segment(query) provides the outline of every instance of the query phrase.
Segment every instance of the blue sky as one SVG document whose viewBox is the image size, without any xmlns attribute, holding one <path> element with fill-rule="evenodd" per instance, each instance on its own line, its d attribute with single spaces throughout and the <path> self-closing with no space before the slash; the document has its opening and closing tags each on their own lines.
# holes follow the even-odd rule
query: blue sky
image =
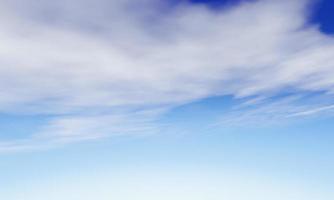
<svg viewBox="0 0 334 200">
<path fill-rule="evenodd" d="M 329 0 L 279 0 L 220 0 L 161 1 L 157 0 L 66 0 L 37 2 L 30 0 L 0 0 L 0 39 L 2 43 L 0 50 L 0 199 L 13 200 L 80 200 L 178 199 L 183 200 L 283 200 L 324 200 L 333 199 L 334 137 L 334 95 L 334 29 L 333 2 Z"/>
</svg>

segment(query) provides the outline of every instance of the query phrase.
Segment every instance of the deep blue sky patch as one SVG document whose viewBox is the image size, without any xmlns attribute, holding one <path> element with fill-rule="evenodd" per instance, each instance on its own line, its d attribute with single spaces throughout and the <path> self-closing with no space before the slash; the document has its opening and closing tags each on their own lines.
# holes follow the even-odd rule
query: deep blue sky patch
<svg viewBox="0 0 334 200">
<path fill-rule="evenodd" d="M 319 2 L 315 4 L 314 12 L 312 16 L 312 22 L 316 24 L 319 24 L 320 27 L 319 27 L 322 32 L 328 34 L 334 34 L 334 1 L 332 0 L 319 0 Z"/>
<path fill-rule="evenodd" d="M 174 0 L 170 0 L 171 4 L 176 4 L 184 2 L 187 2 L 191 4 L 204 5 L 209 7 L 212 9 L 219 9 L 227 7 L 234 6 L 240 3 L 245 2 L 256 1 L 254 0 L 186 0 L 182 1 Z"/>
</svg>

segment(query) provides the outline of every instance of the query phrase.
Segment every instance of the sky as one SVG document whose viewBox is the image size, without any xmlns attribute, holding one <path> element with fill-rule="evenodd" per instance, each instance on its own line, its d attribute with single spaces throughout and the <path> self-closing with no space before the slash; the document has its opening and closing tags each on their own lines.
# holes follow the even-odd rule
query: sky
<svg viewBox="0 0 334 200">
<path fill-rule="evenodd" d="M 0 199 L 9 200 L 135 200 L 168 200 L 323 200 L 334 199 L 334 155 L 334 11 L 334 2 L 330 0 L 116 0 L 60 0 L 56 1 L 14 0 L 0 0 Z"/>
</svg>

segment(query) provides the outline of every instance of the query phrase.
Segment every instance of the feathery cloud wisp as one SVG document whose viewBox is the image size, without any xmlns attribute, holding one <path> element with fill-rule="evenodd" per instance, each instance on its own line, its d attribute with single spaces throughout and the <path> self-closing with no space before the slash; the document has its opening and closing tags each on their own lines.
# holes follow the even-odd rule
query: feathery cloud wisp
<svg viewBox="0 0 334 200">
<path fill-rule="evenodd" d="M 236 97 L 272 95 L 286 88 L 304 91 L 318 91 L 333 92 L 334 78 L 334 38 L 321 33 L 318 28 L 307 24 L 308 8 L 309 1 L 304 0 L 292 1 L 263 0 L 241 3 L 236 6 L 218 11 L 214 11 L 204 6 L 184 3 L 168 8 L 159 1 L 153 0 L 132 1 L 82 0 L 37 1 L 25 0 L 1 0 L 0 29 L 0 92 L 0 110 L 7 113 L 40 114 L 50 114 L 55 117 L 47 128 L 52 136 L 68 134 L 72 136 L 87 138 L 91 136 L 110 134 L 114 128 L 105 128 L 112 125 L 115 118 L 112 110 L 125 110 L 121 116 L 131 116 L 136 109 L 146 110 L 155 107 L 162 109 L 179 105 L 191 101 L 216 95 L 232 95 Z M 127 119 L 123 121 L 117 126 L 131 127 Z M 48 131 L 41 134 L 44 138 Z"/>
</svg>

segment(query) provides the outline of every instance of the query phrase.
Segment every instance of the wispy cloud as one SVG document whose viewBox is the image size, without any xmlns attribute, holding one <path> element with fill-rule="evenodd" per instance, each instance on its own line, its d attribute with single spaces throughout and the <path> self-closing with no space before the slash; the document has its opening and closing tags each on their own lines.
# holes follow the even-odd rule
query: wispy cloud
<svg viewBox="0 0 334 200">
<path fill-rule="evenodd" d="M 238 105 L 222 115 L 215 124 L 215 126 L 246 126 L 250 125 L 263 126 L 270 126 L 276 124 L 281 124 L 300 119 L 311 118 L 322 116 L 322 117 L 329 116 L 333 116 L 334 112 L 334 106 L 330 100 L 333 96 L 319 95 L 312 96 L 304 95 L 293 95 L 286 95 L 288 96 L 267 98 L 267 99 L 261 101 L 257 101 L 258 98 L 255 98 L 256 101 L 248 100 L 250 101 L 245 101 L 245 104 Z"/>
<path fill-rule="evenodd" d="M 32 114 L 51 114 L 55 117 L 40 134 L 28 137 L 90 138 L 103 137 L 107 134 L 125 132 L 129 129 L 146 129 L 145 123 L 123 118 L 131 115 L 136 110 L 154 106 L 160 108 L 172 107 L 199 99 L 217 95 L 232 95 L 238 98 L 254 95 L 263 96 L 271 95 L 287 88 L 293 88 L 297 91 L 320 91 L 333 92 L 334 78 L 334 39 L 321 33 L 318 28 L 307 24 L 308 8 L 309 1 L 265 0 L 243 3 L 220 12 L 211 10 L 205 6 L 182 3 L 167 9 L 160 1 L 152 0 L 132 1 L 108 0 L 66 0 L 37 2 L 30 0 L 1 0 L 0 29 L 0 108 L 1 112 Z M 126 113 L 106 115 L 102 110 L 110 110 L 124 108 Z M 291 106 L 294 115 L 311 112 Z M 325 108 L 329 105 L 319 105 L 318 109 Z M 125 120 L 126 129 L 120 128 Z M 269 112 L 279 112 L 277 109 Z"/>
</svg>

